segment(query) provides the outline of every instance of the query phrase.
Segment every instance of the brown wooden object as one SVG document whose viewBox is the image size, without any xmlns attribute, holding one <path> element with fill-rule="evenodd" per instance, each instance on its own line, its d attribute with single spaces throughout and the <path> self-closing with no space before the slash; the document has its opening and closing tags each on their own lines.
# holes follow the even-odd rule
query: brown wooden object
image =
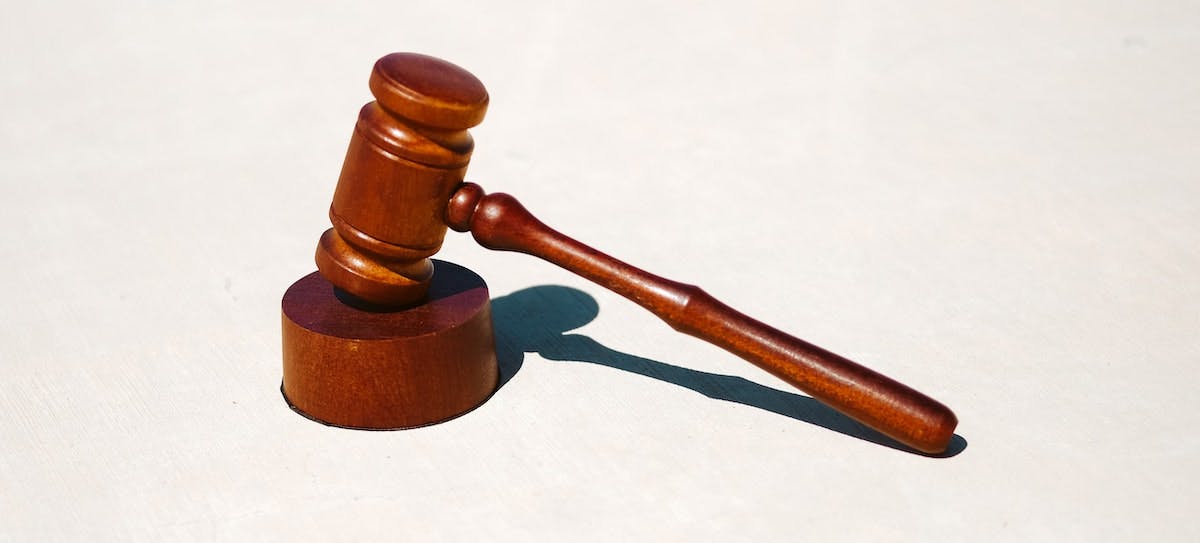
<svg viewBox="0 0 1200 543">
<path fill-rule="evenodd" d="M 721 303 L 697 287 L 662 278 L 618 260 L 551 229 L 529 213 L 514 197 L 501 193 L 486 195 L 478 185 L 466 182 L 452 197 L 446 211 L 447 224 L 457 231 L 469 231 L 480 244 L 491 249 L 523 252 L 546 260 L 609 289 L 646 308 L 675 329 L 714 344 L 754 364 L 848 416 L 904 444 L 926 453 L 940 453 L 946 449 L 958 421 L 952 411 L 941 403 L 879 373 L 753 319 Z"/>
<path fill-rule="evenodd" d="M 435 271 L 425 303 L 398 311 L 377 311 L 341 297 L 327 280 L 315 272 L 294 283 L 283 296 L 283 393 L 290 406 L 308 417 L 330 425 L 369 429 L 395 429 L 422 426 L 450 419 L 478 406 L 490 396 L 498 384 L 498 366 L 496 361 L 488 290 L 480 277 L 463 267 L 434 260 Z"/>
<path fill-rule="evenodd" d="M 417 303 L 425 296 L 433 270 L 428 257 L 439 251 L 447 228 L 442 218 L 446 201 L 462 181 L 473 149 L 473 139 L 466 130 L 482 121 L 489 100 L 485 88 L 473 75 L 448 62 L 419 54 L 399 53 L 383 56 L 375 65 L 368 83 L 377 100 L 362 107 L 350 142 L 329 213 L 333 227 L 322 235 L 315 258 L 320 273 L 347 292 L 380 305 L 401 306 Z"/>
<path fill-rule="evenodd" d="M 440 248 L 447 229 L 443 217 L 446 202 L 461 183 L 474 145 L 467 129 L 481 122 L 489 100 L 485 88 L 475 77 L 455 65 L 427 56 L 405 53 L 385 56 L 375 64 L 368 83 L 377 100 L 361 108 L 328 214 L 334 226 L 321 236 L 315 256 L 320 275 L 312 274 L 293 285 L 283 298 L 283 392 L 292 408 L 326 424 L 358 428 L 389 429 L 426 425 L 456 416 L 482 403 L 496 389 L 498 372 L 486 285 L 478 276 L 461 267 L 428 259 Z"/>
<path fill-rule="evenodd" d="M 487 195 L 478 185 L 461 182 L 473 144 L 465 130 L 481 121 L 488 95 L 477 79 L 451 64 L 418 55 L 392 54 L 376 63 L 370 86 L 378 101 L 363 107 L 329 214 L 335 226 L 322 237 L 316 256 L 321 275 L 356 299 L 383 307 L 404 307 L 421 301 L 432 280 L 438 283 L 427 258 L 439 248 L 447 227 L 470 232 L 484 247 L 532 254 L 589 279 L 645 307 L 678 330 L 710 342 L 762 368 L 839 411 L 910 447 L 930 454 L 945 451 L 958 421 L 946 406 L 894 380 L 739 313 L 698 288 L 659 277 L 615 259 L 547 227 L 506 194 Z M 306 376 L 289 382 L 285 364 L 285 391 L 295 404 L 310 413 L 294 396 L 292 383 L 311 382 L 310 388 L 326 387 L 323 394 L 360 394 L 355 386 L 340 386 L 334 391 L 319 381 L 338 378 L 332 366 L 292 364 Z M 419 372 L 408 373 L 404 404 L 437 400 L 449 390 L 450 377 L 427 378 Z M 355 398 L 326 398 L 340 417 L 350 411 Z M 336 341 L 331 348 L 300 333 L 317 350 L 348 347 Z M 369 362 L 370 371 L 387 372 L 390 366 Z M 470 380 L 477 397 L 482 377 Z M 442 347 L 421 347 L 435 357 Z M 352 362 L 342 362 L 342 366 L 361 372 Z M 343 352 L 338 360 L 350 360 L 353 356 Z"/>
</svg>

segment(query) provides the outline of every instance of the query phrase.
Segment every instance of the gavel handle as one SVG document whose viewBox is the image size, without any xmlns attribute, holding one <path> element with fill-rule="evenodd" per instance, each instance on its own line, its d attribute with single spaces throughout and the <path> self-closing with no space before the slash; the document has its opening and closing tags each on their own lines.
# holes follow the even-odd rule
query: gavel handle
<svg viewBox="0 0 1200 543">
<path fill-rule="evenodd" d="M 626 297 L 655 314 L 673 328 L 716 345 L 760 367 L 838 411 L 916 450 L 933 454 L 945 451 L 958 423 L 955 414 L 943 404 L 903 384 L 845 358 L 787 334 L 747 316 L 718 301 L 699 288 L 662 278 L 609 256 L 556 231 L 535 218 L 513 197 L 504 193 L 486 194 L 477 184 L 464 183 L 452 197 L 447 209 L 447 222 L 454 230 L 469 231 L 480 244 L 490 249 L 522 252 L 544 259 Z"/>
</svg>

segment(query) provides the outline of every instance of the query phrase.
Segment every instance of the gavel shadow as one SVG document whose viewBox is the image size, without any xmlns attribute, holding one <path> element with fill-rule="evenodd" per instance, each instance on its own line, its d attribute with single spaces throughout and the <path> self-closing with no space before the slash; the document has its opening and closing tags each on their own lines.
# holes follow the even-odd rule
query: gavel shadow
<svg viewBox="0 0 1200 543">
<path fill-rule="evenodd" d="M 967 440 L 955 434 L 946 452 L 936 455 L 927 455 L 905 446 L 804 395 L 774 389 L 740 377 L 693 370 L 613 350 L 584 335 L 566 333 L 592 321 L 600 311 L 594 298 L 582 291 L 564 286 L 547 285 L 529 288 L 491 300 L 502 388 L 523 366 L 524 353 L 535 353 L 548 360 L 591 363 L 641 375 L 695 391 L 709 398 L 743 404 L 831 430 L 848 436 L 906 452 L 940 458 L 955 456 L 967 448 Z"/>
</svg>

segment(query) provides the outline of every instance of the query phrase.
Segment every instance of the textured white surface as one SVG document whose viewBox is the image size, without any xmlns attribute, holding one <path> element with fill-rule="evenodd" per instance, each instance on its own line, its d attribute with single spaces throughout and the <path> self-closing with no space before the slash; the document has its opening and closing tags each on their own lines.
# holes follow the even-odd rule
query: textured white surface
<svg viewBox="0 0 1200 543">
<path fill-rule="evenodd" d="M 1195 391 L 1200 342 L 1200 8 L 1187 2 L 1054 2 L 992 7 L 936 2 L 852 2 L 711 3 L 323 3 L 8 3 L 0 20 L 0 215 L 3 219 L 0 320 L 0 540 L 576 540 L 581 541 L 982 540 L 1200 540 L 1200 402 Z M 397 49 L 449 58 L 479 76 L 493 96 L 469 176 L 493 191 L 511 192 L 551 225 L 659 274 L 696 284 L 750 314 L 907 382 L 955 408 L 967 449 L 945 460 L 915 456 L 755 407 L 712 399 L 646 375 L 526 353 L 520 371 L 490 402 L 464 418 L 419 431 L 372 433 L 328 429 L 292 414 L 279 397 L 279 296 L 312 267 L 311 257 L 373 59 Z M 497 297 L 543 285 L 567 285 L 596 300 L 600 314 L 576 333 L 606 347 L 587 351 L 614 365 L 642 359 L 746 379 L 786 392 L 786 386 L 712 347 L 677 334 L 624 300 L 523 255 L 489 253 L 453 233 L 440 255 L 483 274 Z M 549 342 L 569 357 L 577 338 Z"/>
</svg>

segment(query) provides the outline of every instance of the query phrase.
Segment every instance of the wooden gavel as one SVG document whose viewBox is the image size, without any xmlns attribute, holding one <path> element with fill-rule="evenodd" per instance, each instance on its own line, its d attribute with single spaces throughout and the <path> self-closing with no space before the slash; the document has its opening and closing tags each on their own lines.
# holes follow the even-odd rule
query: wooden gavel
<svg viewBox="0 0 1200 543">
<path fill-rule="evenodd" d="M 888 377 L 743 315 L 695 287 L 662 278 L 620 261 L 547 227 L 508 194 L 486 194 L 478 185 L 462 182 L 474 145 L 468 129 L 482 122 L 489 100 L 485 87 L 474 76 L 449 62 L 418 54 L 396 53 L 379 59 L 368 82 L 376 100 L 361 109 L 329 213 L 334 226 L 322 235 L 315 258 L 321 275 L 354 300 L 375 311 L 419 306 L 425 300 L 435 269 L 429 258 L 440 249 L 447 227 L 471 234 L 483 247 L 531 254 L 580 275 L 643 306 L 677 330 L 715 344 L 765 370 L 829 406 L 903 444 L 928 454 L 945 451 L 958 421 L 948 407 Z"/>
</svg>

